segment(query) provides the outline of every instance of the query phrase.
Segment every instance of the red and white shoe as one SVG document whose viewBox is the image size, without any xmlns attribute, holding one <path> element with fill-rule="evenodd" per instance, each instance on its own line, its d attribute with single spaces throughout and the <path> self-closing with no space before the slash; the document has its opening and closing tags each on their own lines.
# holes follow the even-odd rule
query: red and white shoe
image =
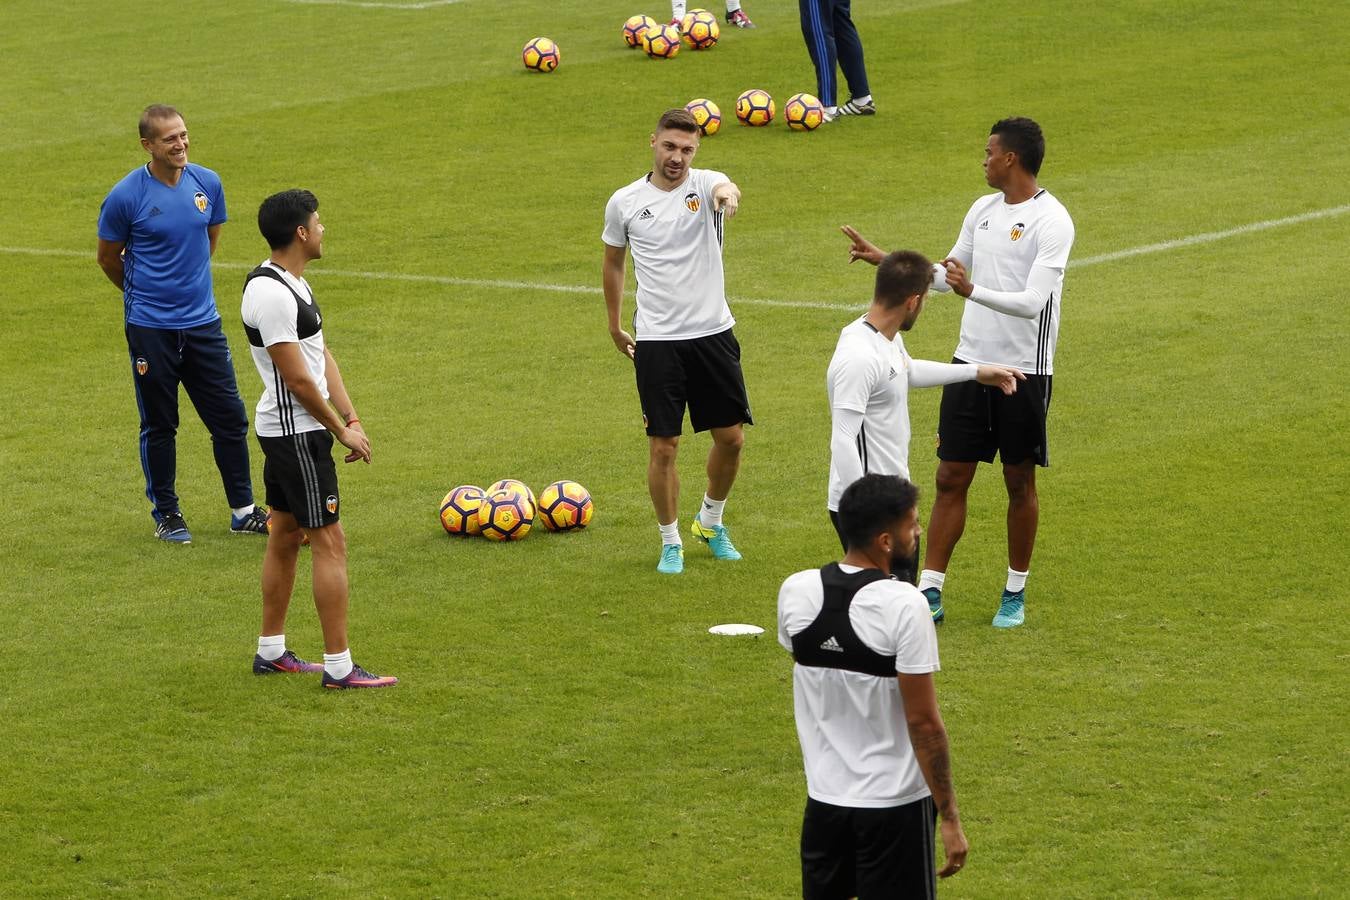
<svg viewBox="0 0 1350 900">
<path fill-rule="evenodd" d="M 337 689 L 354 688 L 375 688 L 392 686 L 398 683 L 398 678 L 393 676 L 379 676 L 368 672 L 358 665 L 354 664 L 352 670 L 345 678 L 339 679 L 334 678 L 325 671 L 322 680 L 322 687 L 327 688 Z"/>
<path fill-rule="evenodd" d="M 755 28 L 756 26 L 741 8 L 726 14 L 726 20 L 728 24 L 738 28 L 747 29 Z"/>
</svg>

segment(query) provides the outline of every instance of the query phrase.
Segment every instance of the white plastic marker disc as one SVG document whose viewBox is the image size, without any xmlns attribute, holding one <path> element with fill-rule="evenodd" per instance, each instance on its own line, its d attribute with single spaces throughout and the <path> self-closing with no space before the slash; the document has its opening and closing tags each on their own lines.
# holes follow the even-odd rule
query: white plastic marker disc
<svg viewBox="0 0 1350 900">
<path fill-rule="evenodd" d="M 731 623 L 716 625 L 709 629 L 709 634 L 734 636 L 753 635 L 758 635 L 763 633 L 764 629 L 756 625 Z"/>
</svg>

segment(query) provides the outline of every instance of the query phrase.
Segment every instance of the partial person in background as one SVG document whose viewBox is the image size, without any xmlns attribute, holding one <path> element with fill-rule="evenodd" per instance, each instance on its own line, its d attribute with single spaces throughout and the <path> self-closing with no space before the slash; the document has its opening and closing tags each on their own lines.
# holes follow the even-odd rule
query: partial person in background
<svg viewBox="0 0 1350 900">
<path fill-rule="evenodd" d="M 747 29 L 756 27 L 741 7 L 740 0 L 726 0 L 725 4 L 726 14 L 725 18 L 727 23 L 734 27 Z M 672 14 L 671 24 L 679 25 L 687 12 L 687 0 L 672 0 L 671 4 Z"/>
<path fill-rule="evenodd" d="M 872 116 L 876 111 L 865 68 L 862 43 L 851 17 L 851 0 L 798 0 L 802 32 L 817 76 L 817 97 L 826 108 L 826 122 L 842 116 Z M 837 68 L 843 71 L 850 93 L 850 99 L 842 105 L 838 104 Z"/>
<path fill-rule="evenodd" d="M 140 143 L 151 159 L 119 181 L 102 203 L 98 223 L 97 261 L 109 280 L 123 293 L 126 335 L 140 421 L 140 457 L 158 539 L 185 545 L 192 539 L 176 495 L 176 434 L 179 423 L 179 384 L 183 386 L 212 439 L 214 457 L 231 511 L 230 528 L 233 533 L 267 534 L 267 513 L 254 505 L 247 441 L 248 422 L 214 297 L 210 264 L 227 211 L 220 177 L 213 171 L 188 162 L 189 136 L 181 114 L 172 106 L 152 105 L 143 110 L 139 123 Z"/>
</svg>

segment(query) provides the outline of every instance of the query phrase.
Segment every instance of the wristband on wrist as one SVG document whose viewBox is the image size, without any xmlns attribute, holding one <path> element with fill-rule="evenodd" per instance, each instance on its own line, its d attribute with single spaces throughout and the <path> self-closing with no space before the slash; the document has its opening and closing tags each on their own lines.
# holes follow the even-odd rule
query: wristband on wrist
<svg viewBox="0 0 1350 900">
<path fill-rule="evenodd" d="M 345 423 L 348 428 L 355 424 L 360 423 L 360 419 L 354 415 L 347 419 Z"/>
</svg>

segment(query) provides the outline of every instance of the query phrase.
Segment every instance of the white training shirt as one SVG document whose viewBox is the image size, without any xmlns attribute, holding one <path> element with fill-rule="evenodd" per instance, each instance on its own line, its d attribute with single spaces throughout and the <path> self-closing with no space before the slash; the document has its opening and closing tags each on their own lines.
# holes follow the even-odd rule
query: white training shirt
<svg viewBox="0 0 1350 900">
<path fill-rule="evenodd" d="M 837 806 L 878 808 L 904 805 L 931 795 L 912 748 L 897 678 L 876 676 L 851 671 L 795 664 L 793 678 L 795 719 L 802 751 L 809 797 Z M 938 642 L 926 599 L 913 585 L 894 580 L 879 580 L 859 589 L 849 609 L 850 624 L 861 641 L 875 652 L 896 658 L 897 673 L 921 674 L 939 671 Z M 819 569 L 794 573 L 781 585 L 778 601 L 778 635 L 780 644 L 792 652 L 791 637 L 812 624 L 825 602 Z M 844 572 L 859 572 L 859 568 L 840 564 Z"/>
<path fill-rule="evenodd" d="M 1006 204 L 1002 192 L 983 196 L 972 205 L 963 222 L 961 232 L 950 254 L 964 263 L 977 290 L 965 304 L 956 357 L 967 362 L 1003 365 L 1034 375 L 1053 375 L 1053 359 L 1059 326 L 1063 278 L 1074 239 L 1074 225 L 1065 207 L 1043 188 L 1030 199 L 1015 205 Z M 980 288 L 1001 292 L 1023 292 L 1031 281 L 1043 285 L 1049 297 L 1029 318 L 998 311 L 978 301 Z M 1033 267 L 1045 267 L 1040 280 L 1032 278 Z"/>
<path fill-rule="evenodd" d="M 890 341 L 862 316 L 843 328 L 827 371 L 826 388 L 833 422 L 827 508 L 835 512 L 845 489 L 863 474 L 876 473 L 909 478 L 908 455 L 911 431 L 907 400 L 909 387 L 926 387 L 975 379 L 978 366 L 939 363 L 909 358 L 899 333 Z M 862 416 L 849 447 L 839 445 L 850 437 L 840 431 L 858 420 L 848 412 Z"/>
<path fill-rule="evenodd" d="M 685 181 L 669 192 L 651 185 L 649 174 L 616 191 L 607 203 L 602 241 L 609 246 L 630 248 L 637 284 L 634 326 L 636 341 L 683 340 L 719 334 L 735 325 L 725 297 L 722 249 L 723 214 L 714 210 L 713 191 L 717 185 L 731 181 L 724 173 L 691 168 Z"/>
<path fill-rule="evenodd" d="M 264 385 L 264 393 L 257 403 L 255 417 L 255 433 L 264 437 L 277 437 L 325 429 L 287 389 L 266 348 L 279 343 L 298 343 L 307 368 L 323 397 L 328 398 L 324 336 L 321 328 L 313 335 L 300 340 L 297 325 L 298 308 L 296 299 L 283 285 L 268 277 L 256 277 L 249 281 L 244 291 L 241 311 L 244 324 L 260 332 L 265 347 L 250 346 L 253 360 Z M 283 278 L 309 307 L 314 307 L 313 293 L 307 282 L 271 262 L 265 262 L 267 266 L 281 273 Z"/>
</svg>

